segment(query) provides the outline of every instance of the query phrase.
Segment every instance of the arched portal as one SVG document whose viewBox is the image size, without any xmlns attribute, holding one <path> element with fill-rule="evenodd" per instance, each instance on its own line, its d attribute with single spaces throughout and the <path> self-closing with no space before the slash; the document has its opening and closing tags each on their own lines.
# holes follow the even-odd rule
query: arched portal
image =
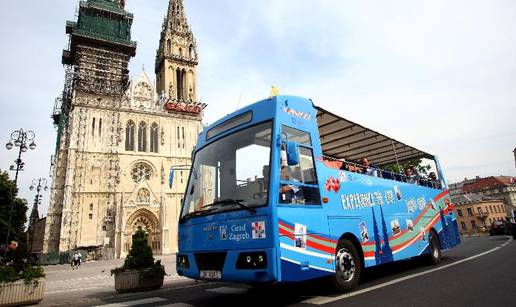
<svg viewBox="0 0 516 307">
<path fill-rule="evenodd" d="M 142 208 L 137 210 L 131 214 L 126 223 L 125 232 L 125 237 L 124 252 L 128 253 L 131 247 L 132 241 L 132 235 L 137 231 L 139 227 L 147 233 L 149 240 L 148 244 L 152 249 L 154 254 L 161 254 L 161 228 L 159 222 L 159 220 L 156 215 L 147 209 Z"/>
</svg>

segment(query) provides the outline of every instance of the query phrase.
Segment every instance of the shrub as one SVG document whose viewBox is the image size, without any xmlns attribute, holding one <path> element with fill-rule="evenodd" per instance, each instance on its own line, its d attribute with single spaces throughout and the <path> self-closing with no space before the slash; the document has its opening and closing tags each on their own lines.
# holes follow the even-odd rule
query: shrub
<svg viewBox="0 0 516 307">
<path fill-rule="evenodd" d="M 19 279 L 19 276 L 15 270 L 12 266 L 1 266 L 0 269 L 0 283 L 9 282 L 13 282 Z"/>
<path fill-rule="evenodd" d="M 160 260 L 154 262 L 152 250 L 147 244 L 148 240 L 148 236 L 140 226 L 134 235 L 133 233 L 132 240 L 132 245 L 128 255 L 125 260 L 123 266 L 112 269 L 111 272 L 112 275 L 118 273 L 128 270 L 133 269 L 141 270 L 144 269 L 150 269 L 144 274 L 149 276 L 164 275 L 166 274 Z"/>
<path fill-rule="evenodd" d="M 14 266 L 0 266 L 0 282 L 13 282 L 22 279 L 24 279 L 26 283 L 30 283 L 35 279 L 45 277 L 44 271 L 42 267 L 38 266 L 33 266 L 27 263 L 21 270 L 17 271 Z"/>
</svg>

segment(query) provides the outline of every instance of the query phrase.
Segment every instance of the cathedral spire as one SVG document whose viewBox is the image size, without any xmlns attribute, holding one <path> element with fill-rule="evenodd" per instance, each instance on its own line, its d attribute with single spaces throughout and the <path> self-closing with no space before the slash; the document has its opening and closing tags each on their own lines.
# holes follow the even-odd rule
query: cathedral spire
<svg viewBox="0 0 516 307">
<path fill-rule="evenodd" d="M 169 30 L 181 32 L 185 31 L 190 32 L 189 26 L 187 20 L 182 0 L 170 0 L 169 3 L 167 14 L 166 18 L 164 22 L 164 28 L 168 28 Z"/>
<path fill-rule="evenodd" d="M 169 111 L 191 110 L 187 113 L 201 113 L 197 99 L 197 73 L 196 69 L 198 62 L 195 38 L 188 24 L 186 15 L 182 0 L 170 0 L 168 10 L 163 23 L 158 50 L 157 51 L 155 64 L 156 82 L 156 89 L 158 94 L 167 101 L 165 108 Z M 194 104 L 191 108 L 185 105 Z M 195 112 L 190 112 L 195 109 Z"/>
</svg>

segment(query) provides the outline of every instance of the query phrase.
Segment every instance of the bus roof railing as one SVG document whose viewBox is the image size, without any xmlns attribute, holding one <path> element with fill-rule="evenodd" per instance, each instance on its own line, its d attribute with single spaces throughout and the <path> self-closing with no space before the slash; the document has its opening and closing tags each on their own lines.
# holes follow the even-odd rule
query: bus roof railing
<svg viewBox="0 0 516 307">
<path fill-rule="evenodd" d="M 322 150 L 324 155 L 338 159 L 344 159 L 348 161 L 357 161 L 363 157 L 367 157 L 370 162 L 378 166 L 420 158 L 434 159 L 433 155 L 420 150 L 382 134 L 334 114 L 320 107 L 316 106 L 317 112 L 317 120 L 319 131 Z"/>
<path fill-rule="evenodd" d="M 345 170 L 358 173 L 362 173 L 363 169 L 367 167 L 362 164 L 351 161 L 340 159 L 335 158 L 330 156 L 323 155 L 323 163 L 328 166 L 334 168 L 338 168 L 342 170 Z M 376 177 L 398 181 L 403 182 L 410 182 L 409 178 L 402 173 L 398 173 L 378 167 L 374 165 L 369 166 L 376 171 Z M 441 185 L 437 182 L 425 177 L 420 174 L 420 178 L 418 179 L 416 184 L 428 187 L 441 189 Z"/>
</svg>

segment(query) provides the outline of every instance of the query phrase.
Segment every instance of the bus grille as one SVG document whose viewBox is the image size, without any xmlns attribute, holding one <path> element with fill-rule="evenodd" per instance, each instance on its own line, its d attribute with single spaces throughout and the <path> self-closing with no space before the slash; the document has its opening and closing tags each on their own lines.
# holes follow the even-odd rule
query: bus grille
<svg viewBox="0 0 516 307">
<path fill-rule="evenodd" d="M 222 271 L 224 263 L 226 256 L 226 252 L 212 252 L 208 253 L 195 253 L 194 255 L 197 266 L 199 270 L 213 270 Z"/>
</svg>

